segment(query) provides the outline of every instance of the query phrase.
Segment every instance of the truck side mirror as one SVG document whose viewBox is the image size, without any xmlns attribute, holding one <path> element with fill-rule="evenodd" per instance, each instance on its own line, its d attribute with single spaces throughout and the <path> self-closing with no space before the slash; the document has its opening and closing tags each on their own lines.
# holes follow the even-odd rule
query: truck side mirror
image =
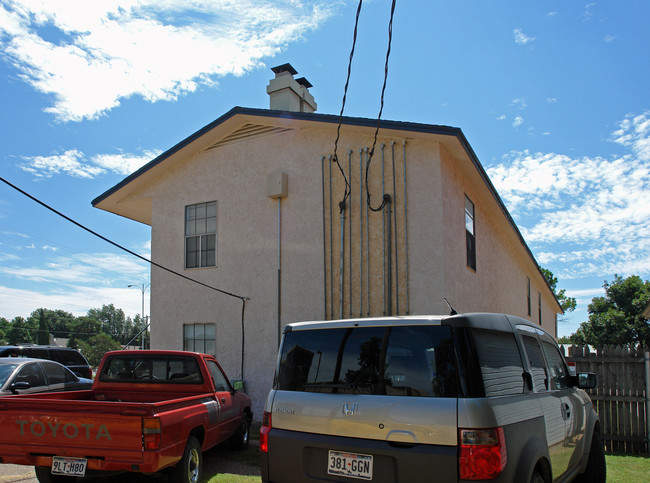
<svg viewBox="0 0 650 483">
<path fill-rule="evenodd" d="M 240 379 L 231 381 L 232 382 L 233 388 L 236 391 L 244 391 L 244 381 Z"/>
</svg>

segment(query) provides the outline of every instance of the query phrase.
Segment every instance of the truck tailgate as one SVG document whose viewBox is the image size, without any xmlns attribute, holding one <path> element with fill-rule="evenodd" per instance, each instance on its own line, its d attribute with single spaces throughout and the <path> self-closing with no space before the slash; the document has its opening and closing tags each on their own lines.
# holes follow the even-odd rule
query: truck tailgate
<svg viewBox="0 0 650 483">
<path fill-rule="evenodd" d="M 0 452 L 4 463 L 47 465 L 51 456 L 85 457 L 89 459 L 88 469 L 102 469 L 101 460 L 116 460 L 138 464 L 142 462 L 142 418 L 148 411 L 140 404 L 120 403 L 119 408 L 109 403 L 103 403 L 96 401 L 42 401 L 26 398 L 21 401 L 21 405 L 0 403 L 0 425 L 3 429 L 0 435 Z"/>
</svg>

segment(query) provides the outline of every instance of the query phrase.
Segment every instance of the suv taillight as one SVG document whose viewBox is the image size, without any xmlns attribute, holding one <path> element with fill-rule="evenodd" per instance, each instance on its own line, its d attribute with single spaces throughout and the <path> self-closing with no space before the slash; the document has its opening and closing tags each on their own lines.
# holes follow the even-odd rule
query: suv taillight
<svg viewBox="0 0 650 483">
<path fill-rule="evenodd" d="M 260 452 L 267 453 L 268 451 L 268 436 L 270 432 L 271 428 L 271 412 L 264 412 L 263 415 L 262 425 L 260 429 L 260 433 L 259 444 Z"/>
<path fill-rule="evenodd" d="M 487 429 L 459 429 L 460 446 L 459 465 L 459 480 L 487 480 L 496 478 L 503 470 L 507 462 L 507 455 L 503 427 Z"/>
</svg>

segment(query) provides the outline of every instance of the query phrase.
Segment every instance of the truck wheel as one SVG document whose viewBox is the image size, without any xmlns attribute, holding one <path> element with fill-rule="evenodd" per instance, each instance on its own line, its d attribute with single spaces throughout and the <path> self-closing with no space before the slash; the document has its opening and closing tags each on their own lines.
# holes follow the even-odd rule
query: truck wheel
<svg viewBox="0 0 650 483">
<path fill-rule="evenodd" d="M 202 456 L 201 447 L 196 437 L 190 436 L 187 442 L 182 459 L 169 473 L 168 481 L 171 483 L 197 483 L 201 480 Z"/>
<path fill-rule="evenodd" d="M 574 482 L 579 483 L 606 483 L 606 462 L 602 443 L 598 433 L 594 432 L 592 437 L 589 455 L 586 470 L 581 474 L 577 476 Z"/>
<path fill-rule="evenodd" d="M 230 443 L 232 448 L 240 450 L 244 450 L 248 448 L 249 444 L 249 430 L 251 422 L 248 416 L 244 414 L 241 421 L 240 426 L 236 433 L 231 437 Z"/>
<path fill-rule="evenodd" d="M 71 476 L 53 475 L 51 472 L 51 468 L 49 467 L 35 466 L 34 468 L 37 480 L 41 483 L 66 483 L 73 482 L 77 481 L 77 478 Z"/>
</svg>

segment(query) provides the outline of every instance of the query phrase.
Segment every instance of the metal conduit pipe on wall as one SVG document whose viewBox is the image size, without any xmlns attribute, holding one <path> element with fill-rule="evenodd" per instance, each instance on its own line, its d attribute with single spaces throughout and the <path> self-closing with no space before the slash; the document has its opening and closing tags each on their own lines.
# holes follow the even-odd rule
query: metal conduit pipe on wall
<svg viewBox="0 0 650 483">
<path fill-rule="evenodd" d="M 408 259 L 409 261 L 408 252 L 408 229 L 407 206 L 407 189 L 406 166 L 406 139 L 403 142 L 403 172 L 404 194 L 404 223 L 405 235 L 404 233 L 405 241 L 405 276 L 406 308 L 406 313 L 408 316 L 410 312 L 409 297 L 409 278 Z"/>
<path fill-rule="evenodd" d="M 395 283 L 396 313 L 400 314 L 399 298 L 400 294 L 399 289 L 399 267 L 398 262 L 399 258 L 397 224 L 397 202 L 396 183 L 395 160 L 395 142 L 391 140 L 392 162 L 393 192 L 393 208 L 392 208 L 394 220 L 393 226 L 394 232 L 395 256 L 394 258 L 395 262 Z"/>
</svg>

